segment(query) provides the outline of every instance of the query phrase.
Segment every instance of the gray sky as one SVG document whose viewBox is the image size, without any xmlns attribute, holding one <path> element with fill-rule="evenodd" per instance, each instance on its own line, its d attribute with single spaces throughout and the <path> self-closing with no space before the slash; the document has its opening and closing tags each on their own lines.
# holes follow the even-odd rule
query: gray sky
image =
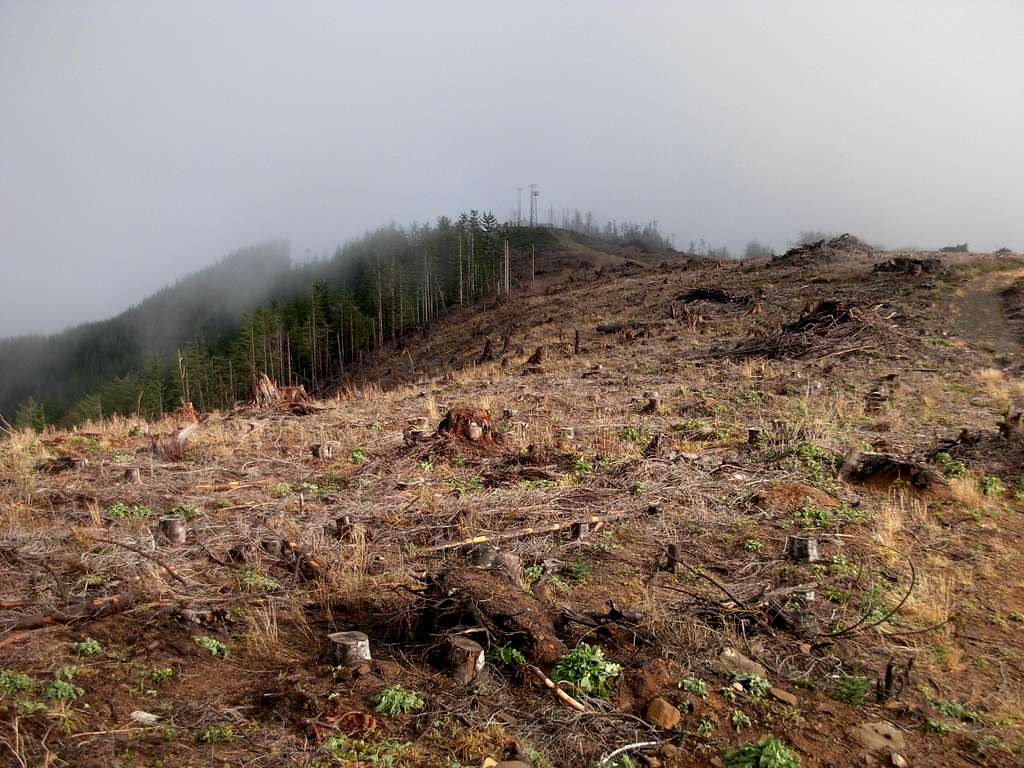
<svg viewBox="0 0 1024 768">
<path fill-rule="evenodd" d="M 656 218 L 680 245 L 700 237 L 738 249 L 753 236 L 780 248 L 801 229 L 848 231 L 887 245 L 935 246 L 968 240 L 974 248 L 1024 247 L 1024 6 L 1017 0 L 809 1 L 453 2 L 192 2 L 0 0 L 0 313 L 0 336 L 57 329 L 70 323 L 110 316 L 175 278 L 264 237 L 288 237 L 295 256 L 332 251 L 339 242 L 389 221 L 421 221 L 476 206 L 506 217 L 515 205 L 516 185 L 539 183 L 542 207 L 591 209 L 599 218 Z"/>
</svg>

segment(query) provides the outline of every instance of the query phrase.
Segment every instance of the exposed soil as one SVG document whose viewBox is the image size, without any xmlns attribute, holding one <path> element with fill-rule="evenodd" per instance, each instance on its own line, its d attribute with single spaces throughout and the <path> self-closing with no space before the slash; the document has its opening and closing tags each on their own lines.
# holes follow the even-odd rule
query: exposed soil
<svg viewBox="0 0 1024 768">
<path fill-rule="evenodd" d="M 942 255 L 940 269 L 873 269 L 899 256 L 850 247 L 841 259 L 719 262 L 615 248 L 596 258 L 597 243 L 562 243 L 561 261 L 543 265 L 550 282 L 487 308 L 464 311 L 402 341 L 402 363 L 384 352 L 350 375 L 338 396 L 294 410 L 275 402 L 198 420 L 186 411 L 159 424 L 121 418 L 69 432 L 5 434 L 0 444 L 0 752 L 12 766 L 476 766 L 517 755 L 537 766 L 584 767 L 626 743 L 653 742 L 634 765 L 714 766 L 739 745 L 773 735 L 795 751 L 804 767 L 892 765 L 895 752 L 913 766 L 1024 766 L 1024 564 L 1021 559 L 1024 440 L 1013 426 L 1023 398 L 1014 293 L 1024 261 L 969 254 Z M 605 697 L 566 681 L 560 696 L 541 681 L 580 642 L 596 647 L 619 668 Z M 340 630 L 366 633 L 373 659 L 346 667 L 326 663 L 327 635 Z M 471 639 L 489 651 L 483 675 L 464 686 L 451 671 L 451 638 Z M 152 439 L 196 423 L 179 461 L 154 457 Z M 860 476 L 843 470 L 853 453 L 899 458 L 894 472 Z M 164 538 L 158 518 L 173 512 L 187 517 L 187 541 L 174 546 Z M 394 685 L 414 694 L 407 714 L 388 712 L 377 696 Z M 790 538 L 815 539 L 820 558 L 803 563 L 786 551 Z M 659 698 L 682 716 L 669 730 L 654 723 Z M 751 670 L 774 688 L 760 693 Z"/>
</svg>

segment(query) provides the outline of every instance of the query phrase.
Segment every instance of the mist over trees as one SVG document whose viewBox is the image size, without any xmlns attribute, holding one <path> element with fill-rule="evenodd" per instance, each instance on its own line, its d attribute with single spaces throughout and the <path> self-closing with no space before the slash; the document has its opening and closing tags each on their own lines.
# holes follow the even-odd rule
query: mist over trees
<svg viewBox="0 0 1024 768">
<path fill-rule="evenodd" d="M 500 224 L 493 214 L 472 210 L 454 219 L 442 217 L 433 224 L 382 227 L 338 248 L 331 258 L 293 265 L 285 242 L 275 242 L 245 249 L 162 290 L 113 319 L 78 326 L 58 334 L 0 340 L 0 357 L 6 364 L 0 379 L 0 413 L 19 427 L 41 428 L 46 423 L 72 424 L 117 413 L 138 413 L 149 418 L 172 410 L 184 399 L 203 411 L 228 408 L 249 397 L 253 377 L 261 371 L 282 384 L 301 384 L 314 391 L 338 380 L 367 353 L 385 346 L 412 329 L 423 329 L 438 317 L 504 291 L 504 243 L 523 253 L 534 243 L 551 243 L 549 230 Z M 590 214 L 569 219 L 581 236 L 591 232 L 614 243 L 654 250 L 671 248 L 655 222 L 595 224 Z"/>
</svg>

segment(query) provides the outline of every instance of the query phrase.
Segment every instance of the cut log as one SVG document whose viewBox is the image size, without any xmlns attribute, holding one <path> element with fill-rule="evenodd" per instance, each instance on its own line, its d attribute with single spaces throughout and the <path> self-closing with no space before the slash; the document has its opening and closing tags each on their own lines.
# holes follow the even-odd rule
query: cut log
<svg viewBox="0 0 1024 768">
<path fill-rule="evenodd" d="M 461 685 L 470 685 L 480 680 L 485 672 L 485 652 L 481 645 L 465 636 L 457 635 L 448 637 L 448 660 L 449 670 L 454 680 Z"/>
<path fill-rule="evenodd" d="M 54 611 L 49 613 L 25 616 L 0 627 L 4 631 L 12 631 L 37 629 L 57 624 L 67 624 L 77 620 L 94 619 L 114 614 L 125 610 L 134 604 L 134 594 L 127 592 L 108 596 L 92 598 L 78 598 L 69 603 L 63 611 Z"/>
<path fill-rule="evenodd" d="M 352 667 L 372 661 L 371 650 L 368 636 L 364 633 L 356 631 L 343 631 L 329 634 L 327 638 L 329 642 L 325 654 L 328 662 L 338 665 Z"/>
<path fill-rule="evenodd" d="M 185 544 L 187 536 L 187 527 L 186 520 L 183 516 L 177 515 L 162 516 L 159 520 L 159 529 L 164 538 L 169 545 L 175 546 Z"/>
<path fill-rule="evenodd" d="M 872 452 L 853 450 L 846 457 L 839 471 L 840 479 L 849 482 L 857 482 L 874 485 L 888 489 L 894 484 L 908 485 L 917 490 L 942 491 L 948 490 L 948 482 L 941 472 L 934 468 L 910 458 Z"/>
<path fill-rule="evenodd" d="M 791 535 L 786 538 L 784 553 L 797 563 L 813 563 L 820 559 L 818 542 L 818 538 Z"/>
</svg>

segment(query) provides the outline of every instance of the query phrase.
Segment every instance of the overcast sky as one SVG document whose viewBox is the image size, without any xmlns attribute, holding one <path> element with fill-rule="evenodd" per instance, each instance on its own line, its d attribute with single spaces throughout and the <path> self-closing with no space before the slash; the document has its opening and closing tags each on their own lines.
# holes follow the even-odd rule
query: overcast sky
<svg viewBox="0 0 1024 768">
<path fill-rule="evenodd" d="M 780 248 L 801 229 L 848 231 L 887 245 L 937 246 L 967 240 L 977 249 L 1024 248 L 1024 6 L 1016 0 L 892 2 L 803 1 L 457 2 L 211 2 L 0 1 L 0 336 L 41 331 L 115 314 L 157 288 L 244 245 L 270 237 L 290 238 L 295 256 L 332 251 L 339 242 L 389 221 L 421 221 L 475 207 L 506 217 L 516 204 L 516 187 L 533 181 L 540 186 L 542 210 L 579 207 L 602 218 L 655 219 L 682 245 L 698 237 L 739 250 L 753 236 Z"/>
</svg>

